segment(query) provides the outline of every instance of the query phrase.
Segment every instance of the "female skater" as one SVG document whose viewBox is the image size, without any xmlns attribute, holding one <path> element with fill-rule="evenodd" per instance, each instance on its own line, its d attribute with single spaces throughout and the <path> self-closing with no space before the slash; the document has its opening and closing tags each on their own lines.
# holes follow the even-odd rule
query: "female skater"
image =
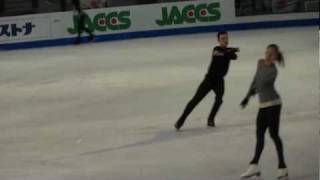
<svg viewBox="0 0 320 180">
<path fill-rule="evenodd" d="M 279 167 L 277 178 L 280 180 L 288 178 L 288 173 L 284 157 L 283 150 L 282 140 L 279 136 L 280 114 L 282 105 L 280 96 L 275 89 L 274 85 L 277 77 L 277 72 L 276 63 L 278 62 L 279 65 L 284 67 L 284 58 L 279 48 L 276 44 L 272 44 L 267 47 L 265 55 L 265 59 L 260 60 L 258 63 L 257 71 L 253 81 L 245 98 L 241 103 L 242 108 L 245 108 L 247 105 L 251 96 L 258 94 L 260 103 L 259 107 L 260 107 L 258 114 L 257 121 L 257 129 L 256 133 L 257 141 L 255 152 L 255 154 L 251 162 L 247 171 L 241 175 L 241 179 L 248 179 L 252 177 L 260 176 L 260 171 L 258 166 L 259 160 L 263 150 L 264 146 L 264 138 L 266 130 L 268 129 L 272 139 L 275 144 L 278 156 L 279 162 Z"/>
</svg>

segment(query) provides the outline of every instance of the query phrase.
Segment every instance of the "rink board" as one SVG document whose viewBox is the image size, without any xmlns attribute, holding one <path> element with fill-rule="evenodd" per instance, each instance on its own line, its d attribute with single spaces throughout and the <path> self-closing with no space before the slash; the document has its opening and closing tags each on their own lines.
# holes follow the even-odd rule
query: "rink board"
<svg viewBox="0 0 320 180">
<path fill-rule="evenodd" d="M 121 40 L 135 38 L 150 37 L 207 32 L 214 32 L 224 30 L 239 30 L 252 29 L 319 25 L 319 13 L 299 13 L 237 17 L 235 7 L 234 1 L 228 1 L 216 0 L 214 1 L 207 1 L 187 2 L 156 4 L 136 6 L 98 9 L 86 11 L 88 15 L 85 22 L 87 27 L 97 35 L 96 41 Z M 58 13 L 42 14 L 23 16 L 0 18 L 0 49 L 2 50 L 62 45 L 71 44 L 74 40 L 76 33 L 76 29 L 77 16 L 72 12 L 60 12 Z M 82 41 L 86 41 L 85 37 Z"/>
</svg>

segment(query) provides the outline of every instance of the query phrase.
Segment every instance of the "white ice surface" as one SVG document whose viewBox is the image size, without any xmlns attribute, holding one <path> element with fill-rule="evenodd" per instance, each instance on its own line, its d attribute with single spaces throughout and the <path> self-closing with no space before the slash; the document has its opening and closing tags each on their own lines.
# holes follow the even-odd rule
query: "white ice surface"
<svg viewBox="0 0 320 180">
<path fill-rule="evenodd" d="M 226 92 L 223 106 L 217 120 L 217 129 L 206 129 L 206 119 L 214 99 L 213 94 L 209 94 L 191 115 L 182 131 L 178 133 L 173 129 L 173 125 L 201 81 L 210 62 L 211 50 L 215 43 L 215 33 L 155 38 L 38 49 L 0 52 L 0 180 L 237 180 L 240 174 L 245 170 L 254 150 L 255 138 L 255 119 L 257 112 L 257 99 L 253 100 L 248 109 L 241 111 L 238 105 L 245 94 L 252 79 L 257 60 L 263 56 L 265 47 L 270 43 L 278 43 L 286 55 L 286 69 L 280 69 L 277 87 L 282 96 L 284 103 L 281 125 L 281 130 L 287 162 L 292 180 L 318 180 L 319 118 L 318 95 L 319 75 L 318 52 L 319 48 L 318 27 L 233 32 L 230 33 L 231 45 L 241 47 L 240 60 L 232 63 L 226 82 Z M 261 163 L 264 180 L 273 180 L 276 174 L 277 160 L 274 146 L 267 133 L 267 140 Z"/>
</svg>

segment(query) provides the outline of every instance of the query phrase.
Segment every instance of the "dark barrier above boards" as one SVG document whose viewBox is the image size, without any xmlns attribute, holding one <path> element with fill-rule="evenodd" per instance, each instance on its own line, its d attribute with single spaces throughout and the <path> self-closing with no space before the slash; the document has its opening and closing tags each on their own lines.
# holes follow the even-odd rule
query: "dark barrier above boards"
<svg viewBox="0 0 320 180">
<path fill-rule="evenodd" d="M 270 14 L 291 13 L 312 12 L 319 12 L 319 0 L 235 0 L 236 11 L 236 15 L 238 16 L 242 16 L 263 15 Z"/>
<path fill-rule="evenodd" d="M 37 14 L 54 12 L 58 12 L 71 11 L 74 9 L 73 5 L 72 0 L 0 0 L 0 17 L 12 16 L 32 14 Z M 167 2 L 171 2 L 192 1 L 190 0 L 79 0 L 82 9 L 95 9 L 111 7 L 128 6 L 146 4 L 163 3 Z"/>
</svg>

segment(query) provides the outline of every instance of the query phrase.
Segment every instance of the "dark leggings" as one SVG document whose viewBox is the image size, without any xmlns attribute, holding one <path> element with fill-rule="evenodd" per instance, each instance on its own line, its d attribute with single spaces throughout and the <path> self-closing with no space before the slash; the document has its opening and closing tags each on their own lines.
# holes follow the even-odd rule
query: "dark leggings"
<svg viewBox="0 0 320 180">
<path fill-rule="evenodd" d="M 219 109 L 223 102 L 224 88 L 224 81 L 223 79 L 219 80 L 213 80 L 215 81 L 207 80 L 205 79 L 200 85 L 196 93 L 192 99 L 190 100 L 185 109 L 179 120 L 180 123 L 183 124 L 188 116 L 193 110 L 209 92 L 212 90 L 216 93 L 215 102 L 213 106 L 210 114 L 208 118 L 209 123 L 210 122 L 214 122 L 215 117 Z"/>
<path fill-rule="evenodd" d="M 254 157 L 250 164 L 258 164 L 259 162 L 260 157 L 264 148 L 265 137 L 265 133 L 268 128 L 269 132 L 272 139 L 275 144 L 278 156 L 279 162 L 279 168 L 286 168 L 286 166 L 283 153 L 283 146 L 282 141 L 279 135 L 280 116 L 281 112 L 281 105 L 277 105 L 279 106 L 275 106 L 266 108 L 261 108 L 259 111 L 257 119 L 257 132 L 256 130 L 257 141 L 255 153 Z"/>
</svg>

